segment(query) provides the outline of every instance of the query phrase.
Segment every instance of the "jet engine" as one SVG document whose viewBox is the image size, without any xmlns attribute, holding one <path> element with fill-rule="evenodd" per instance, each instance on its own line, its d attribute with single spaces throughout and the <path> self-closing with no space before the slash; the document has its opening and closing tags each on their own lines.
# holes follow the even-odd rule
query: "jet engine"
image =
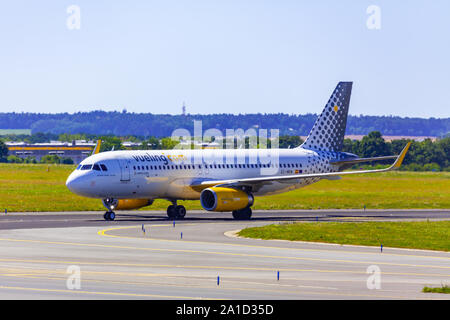
<svg viewBox="0 0 450 320">
<path fill-rule="evenodd" d="M 107 198 L 109 199 L 103 199 L 102 201 L 104 206 L 109 210 L 129 210 L 138 209 L 147 206 L 151 205 L 153 202 L 153 200 L 147 199 L 113 199 Z"/>
<path fill-rule="evenodd" d="M 214 187 L 205 189 L 201 192 L 200 199 L 201 204 L 204 209 L 208 211 L 234 211 L 243 209 L 251 206 L 254 202 L 254 198 L 252 194 L 244 192 L 244 191 L 237 189 L 221 187 Z"/>
</svg>

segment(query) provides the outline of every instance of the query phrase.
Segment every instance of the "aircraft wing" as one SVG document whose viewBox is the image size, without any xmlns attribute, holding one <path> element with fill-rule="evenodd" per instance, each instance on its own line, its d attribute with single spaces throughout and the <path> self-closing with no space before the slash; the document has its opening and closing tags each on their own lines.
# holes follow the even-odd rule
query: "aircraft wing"
<svg viewBox="0 0 450 320">
<path fill-rule="evenodd" d="M 340 160 L 330 161 L 331 164 L 341 166 L 341 165 L 354 164 L 364 162 L 379 161 L 393 159 L 397 158 L 397 156 L 381 156 L 381 157 L 361 158 L 353 158 Z"/>
<path fill-rule="evenodd" d="M 286 182 L 291 183 L 296 180 L 300 181 L 306 179 L 312 179 L 316 178 L 327 179 L 334 179 L 344 175 L 371 173 L 384 172 L 396 169 L 400 167 L 410 146 L 411 142 L 408 143 L 396 158 L 395 162 L 390 167 L 383 169 L 347 171 L 307 174 L 301 174 L 277 176 L 273 176 L 249 178 L 224 180 L 209 180 L 194 182 L 190 187 L 197 191 L 200 191 L 207 188 L 216 186 L 227 187 L 233 187 L 250 186 L 254 187 L 261 186 L 265 184 L 269 184 L 275 181 L 280 182 Z"/>
</svg>

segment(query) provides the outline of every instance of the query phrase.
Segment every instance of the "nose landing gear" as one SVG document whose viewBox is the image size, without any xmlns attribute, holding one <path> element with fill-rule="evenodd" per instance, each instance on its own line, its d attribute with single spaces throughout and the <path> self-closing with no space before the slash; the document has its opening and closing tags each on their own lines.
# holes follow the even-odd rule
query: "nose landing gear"
<svg viewBox="0 0 450 320">
<path fill-rule="evenodd" d="M 106 221 L 112 221 L 114 220 L 116 215 L 115 214 L 113 211 L 114 209 L 118 204 L 118 200 L 117 199 L 109 198 L 105 198 L 107 199 L 103 199 L 102 202 L 104 206 L 108 211 L 105 212 L 104 216 L 103 216 Z"/>
<path fill-rule="evenodd" d="M 105 211 L 104 218 L 107 221 L 113 221 L 115 218 L 115 213 L 112 211 L 107 211 L 106 213 Z"/>
</svg>

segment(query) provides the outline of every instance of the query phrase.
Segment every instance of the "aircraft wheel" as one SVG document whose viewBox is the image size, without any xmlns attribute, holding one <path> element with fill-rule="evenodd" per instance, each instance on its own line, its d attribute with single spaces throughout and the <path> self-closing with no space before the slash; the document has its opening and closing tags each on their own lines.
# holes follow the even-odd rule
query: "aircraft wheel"
<svg viewBox="0 0 450 320">
<path fill-rule="evenodd" d="M 248 220 L 251 218 L 252 214 L 252 209 L 249 207 L 243 209 L 235 211 L 232 212 L 233 218 L 236 220 Z"/>
<path fill-rule="evenodd" d="M 167 216 L 172 219 L 176 218 L 177 214 L 176 207 L 177 206 L 171 205 L 169 207 L 168 205 L 167 212 Z"/>
<path fill-rule="evenodd" d="M 179 219 L 183 219 L 184 218 L 186 214 L 186 210 L 184 206 L 180 205 L 177 205 L 175 209 L 176 213 L 176 217 Z"/>
<path fill-rule="evenodd" d="M 106 212 L 104 215 L 104 219 L 107 221 L 113 221 L 115 218 L 115 213 L 113 212 Z"/>
</svg>

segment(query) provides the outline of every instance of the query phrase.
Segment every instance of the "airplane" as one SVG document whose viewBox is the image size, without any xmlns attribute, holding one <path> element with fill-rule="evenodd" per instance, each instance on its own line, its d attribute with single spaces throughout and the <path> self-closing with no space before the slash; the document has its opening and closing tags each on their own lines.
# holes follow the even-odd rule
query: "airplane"
<svg viewBox="0 0 450 320">
<path fill-rule="evenodd" d="M 66 184 L 67 188 L 74 193 L 81 196 L 100 199 L 107 210 L 104 215 L 104 220 L 111 221 L 116 217 L 114 210 L 131 210 L 151 205 L 155 199 L 165 199 L 173 203 L 167 207 L 167 215 L 169 219 L 183 219 L 187 213 L 185 207 L 177 204 L 177 200 L 200 200 L 201 205 L 205 210 L 215 212 L 231 212 L 235 220 L 247 220 L 251 218 L 255 197 L 285 192 L 306 186 L 324 179 L 336 180 L 345 175 L 384 172 L 399 168 L 411 143 L 407 144 L 398 156 L 389 156 L 369 158 L 360 158 L 356 155 L 342 151 L 343 143 L 353 82 L 339 82 L 306 139 L 300 146 L 290 149 L 226 149 L 158 150 L 121 150 L 100 152 L 100 139 L 91 156 L 83 160 L 67 179 Z M 357 163 L 383 160 L 396 159 L 390 167 L 383 169 L 344 171 Z"/>
</svg>

